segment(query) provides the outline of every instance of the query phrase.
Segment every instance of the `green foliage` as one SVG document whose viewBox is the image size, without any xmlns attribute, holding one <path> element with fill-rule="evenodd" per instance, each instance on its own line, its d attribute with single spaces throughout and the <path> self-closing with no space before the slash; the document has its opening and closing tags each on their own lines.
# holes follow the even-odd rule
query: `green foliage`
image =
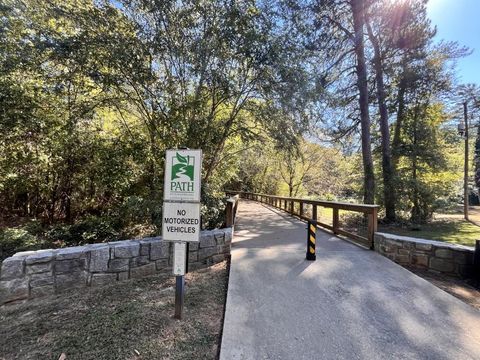
<svg viewBox="0 0 480 360">
<path fill-rule="evenodd" d="M 230 187 L 254 192 L 296 197 L 311 197 L 332 200 L 350 196 L 353 190 L 349 177 L 344 174 L 350 174 L 349 159 L 342 154 L 338 148 L 323 146 L 300 138 L 296 140 L 297 145 L 286 150 L 275 148 L 274 143 L 265 142 L 259 143 L 242 153 L 240 171 L 237 179 L 233 181 Z"/>
<path fill-rule="evenodd" d="M 44 243 L 38 240 L 37 237 L 25 229 L 21 228 L 7 228 L 0 230 L 0 260 L 10 256 L 19 251 L 24 251 L 33 249 L 35 250 L 41 248 Z"/>
<path fill-rule="evenodd" d="M 225 211 L 226 201 L 222 193 L 214 192 L 210 192 L 207 185 L 207 189 L 202 193 L 202 203 L 201 210 L 202 224 L 202 228 L 207 229 L 211 229 L 215 228 L 220 227 L 224 224 L 225 218 L 224 213 Z"/>
<path fill-rule="evenodd" d="M 359 201 L 364 190 L 362 160 L 359 154 L 358 115 L 355 59 L 351 39 L 351 6 L 342 1 L 330 1 L 320 8 L 315 2 L 189 1 L 115 1 L 5 0 L 0 7 L 0 211 L 1 217 L 39 219 L 37 223 L 10 230 L 13 240 L 2 238 L 7 248 L 52 245 L 61 246 L 103 241 L 143 234 L 159 234 L 162 214 L 164 150 L 181 147 L 203 149 L 202 223 L 206 229 L 222 225 L 225 187 L 274 194 Z M 432 45 L 433 30 L 428 22 L 424 0 L 401 2 L 366 2 L 365 14 L 382 51 L 388 112 L 398 129 L 391 144 L 398 185 L 398 208 L 419 223 L 428 220 L 434 210 L 458 202 L 460 144 L 446 128 L 448 115 L 442 99 L 452 87 L 453 79 L 449 61 L 464 55 L 466 51 L 453 44 Z M 365 42 L 367 73 L 373 77 L 371 42 Z M 372 138 L 376 146 L 383 141 L 375 131 Z M 178 155 L 181 165 L 189 161 Z M 373 95 L 368 106 L 374 110 Z M 322 145 L 315 143 L 317 134 Z"/>
<path fill-rule="evenodd" d="M 447 207 L 455 203 L 455 189 L 461 177 L 459 169 L 461 164 L 458 146 L 458 140 L 451 136 L 449 130 L 443 129 L 443 124 L 448 120 L 441 104 L 428 105 L 428 103 L 418 105 L 410 109 L 405 119 L 400 162 L 397 169 L 400 199 L 399 204 L 403 206 L 404 210 L 411 209 L 411 220 L 416 223 L 424 223 L 432 217 L 433 212 L 442 207 Z"/>
<path fill-rule="evenodd" d="M 299 115 L 304 109 L 291 101 L 302 85 L 293 74 L 302 72 L 293 59 L 282 54 L 282 34 L 273 32 L 275 25 L 260 9 L 249 3 L 144 1 L 93 2 L 89 0 L 67 1 L 7 0 L 0 8 L 1 31 L 0 36 L 0 214 L 7 217 L 12 215 L 40 219 L 42 223 L 52 225 L 45 238 L 61 246 L 108 240 L 142 230 L 156 234 L 160 233 L 164 153 L 166 149 L 183 146 L 202 149 L 204 154 L 203 179 L 206 187 L 202 212 L 204 226 L 211 228 L 223 222 L 223 186 L 237 176 L 239 155 L 252 142 L 264 136 L 271 138 L 281 126 L 284 135 L 275 138 L 277 143 L 288 144 L 307 124 L 303 116 L 291 117 L 287 107 Z M 290 97 L 284 97 L 277 79 L 282 79 L 282 87 L 290 84 Z M 189 162 L 178 154 L 180 163 Z M 279 115 L 276 121 L 271 120 L 271 114 Z"/>
<path fill-rule="evenodd" d="M 115 228 L 115 222 L 108 218 L 102 217 L 90 217 L 71 225 L 56 225 L 45 234 L 45 237 L 52 243 L 57 243 L 56 246 L 74 246 L 92 243 L 111 241 L 118 238 L 118 232 Z"/>
<path fill-rule="evenodd" d="M 118 220 L 124 227 L 135 224 L 149 223 L 153 220 L 156 225 L 161 224 L 161 205 L 157 201 L 153 201 L 137 196 L 130 196 L 125 198 L 116 211 L 117 213 Z"/>
</svg>

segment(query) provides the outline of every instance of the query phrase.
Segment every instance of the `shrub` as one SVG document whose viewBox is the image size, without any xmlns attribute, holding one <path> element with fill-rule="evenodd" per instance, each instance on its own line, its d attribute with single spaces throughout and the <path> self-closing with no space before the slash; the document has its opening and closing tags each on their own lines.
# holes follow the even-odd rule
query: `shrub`
<svg viewBox="0 0 480 360">
<path fill-rule="evenodd" d="M 139 196 L 131 196 L 126 198 L 118 209 L 117 212 L 118 219 L 121 224 L 121 227 L 125 227 L 134 224 L 141 224 L 152 223 L 159 228 L 161 228 L 161 223 L 162 205 L 160 201 L 153 200 L 149 200 Z"/>
<path fill-rule="evenodd" d="M 202 227 L 205 229 L 211 229 L 216 228 L 222 226 L 225 220 L 225 215 L 224 217 L 226 202 L 225 195 L 222 193 L 213 193 L 205 191 L 202 195 L 201 218 L 202 216 Z"/>
<path fill-rule="evenodd" d="M 21 251 L 31 250 L 35 250 L 43 247 L 44 244 L 34 235 L 30 234 L 28 231 L 22 228 L 6 228 L 0 231 L 0 258 L 3 259 L 13 255 L 15 253 Z"/>
<path fill-rule="evenodd" d="M 91 243 L 106 242 L 113 240 L 118 236 L 118 232 L 113 221 L 109 218 L 105 217 L 90 217 L 72 225 L 59 225 L 55 226 L 46 233 L 47 239 L 61 247 L 66 246 L 73 246 L 87 244 Z"/>
</svg>

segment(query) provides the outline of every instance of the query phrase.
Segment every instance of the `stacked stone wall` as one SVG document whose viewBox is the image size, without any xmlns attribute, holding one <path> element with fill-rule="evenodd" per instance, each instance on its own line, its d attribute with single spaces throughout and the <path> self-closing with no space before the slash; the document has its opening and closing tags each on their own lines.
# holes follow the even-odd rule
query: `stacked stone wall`
<svg viewBox="0 0 480 360">
<path fill-rule="evenodd" d="M 1 266 L 0 277 L 0 304 L 54 294 L 74 288 L 103 285 L 132 278 L 138 278 L 159 273 L 172 273 L 173 243 L 165 241 L 160 237 L 154 237 L 135 240 L 129 240 L 106 243 L 92 244 L 83 246 L 25 252 L 20 252 L 4 260 Z M 222 261 L 230 255 L 232 236 L 232 228 L 202 231 L 199 243 L 190 243 L 189 252 L 189 270 L 193 270 L 211 265 Z"/>
<path fill-rule="evenodd" d="M 375 250 L 388 258 L 401 265 L 424 269 L 452 276 L 465 278 L 473 275 L 474 254 L 475 248 L 435 241 L 400 236 L 391 234 L 381 233 L 375 233 Z"/>
</svg>

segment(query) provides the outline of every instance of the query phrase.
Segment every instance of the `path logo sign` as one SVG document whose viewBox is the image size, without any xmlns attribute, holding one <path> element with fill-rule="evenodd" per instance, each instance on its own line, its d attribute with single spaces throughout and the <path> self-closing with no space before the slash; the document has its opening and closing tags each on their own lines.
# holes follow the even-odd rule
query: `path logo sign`
<svg viewBox="0 0 480 360">
<path fill-rule="evenodd" d="M 194 181 L 194 167 L 193 160 L 195 159 L 188 155 L 186 157 L 182 156 L 177 152 L 172 161 L 173 165 L 172 170 L 172 176 L 171 180 L 175 180 L 177 179 L 182 180 L 186 180 L 192 182 Z M 192 164 L 190 163 L 192 159 Z"/>
<path fill-rule="evenodd" d="M 164 200 L 181 201 L 187 201 L 200 202 L 200 173 L 202 157 L 202 153 L 201 150 L 167 150 L 166 157 L 165 179 Z"/>
</svg>

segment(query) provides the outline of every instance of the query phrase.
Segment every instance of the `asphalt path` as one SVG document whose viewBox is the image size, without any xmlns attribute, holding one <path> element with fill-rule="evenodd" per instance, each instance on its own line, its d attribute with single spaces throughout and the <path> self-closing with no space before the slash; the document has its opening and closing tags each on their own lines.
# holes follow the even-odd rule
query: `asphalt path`
<svg viewBox="0 0 480 360">
<path fill-rule="evenodd" d="M 247 359 L 452 359 L 458 360 L 480 359 L 480 312 L 384 257 L 372 251 L 363 249 L 323 231 L 317 230 L 317 261 L 305 261 L 306 243 L 306 224 L 281 211 L 253 201 L 241 200 L 239 207 L 235 229 L 223 334 L 220 356 L 220 360 Z"/>
</svg>

